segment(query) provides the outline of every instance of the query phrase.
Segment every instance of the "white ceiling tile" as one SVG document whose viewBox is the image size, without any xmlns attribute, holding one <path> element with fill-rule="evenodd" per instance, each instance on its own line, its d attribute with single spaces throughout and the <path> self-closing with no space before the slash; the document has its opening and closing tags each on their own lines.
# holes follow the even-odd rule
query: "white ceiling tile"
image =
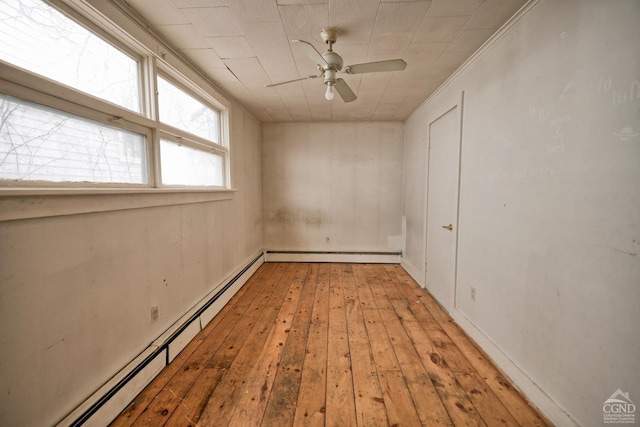
<svg viewBox="0 0 640 427">
<path fill-rule="evenodd" d="M 258 60 L 255 58 L 231 58 L 229 59 L 224 59 L 224 62 L 240 81 L 249 89 L 253 92 L 259 90 L 264 90 L 276 97 L 278 96 L 274 88 L 265 88 L 264 86 L 271 83 Z"/>
<path fill-rule="evenodd" d="M 462 30 L 449 45 L 446 50 L 446 52 L 463 52 L 472 53 L 480 47 L 495 31 L 491 29 L 480 29 L 476 30 Z"/>
<path fill-rule="evenodd" d="M 182 13 L 189 18 L 194 27 L 195 31 L 203 37 L 212 37 L 227 36 L 244 35 L 242 29 L 238 24 L 228 8 L 226 7 L 212 7 L 210 8 L 197 8 L 181 9 Z"/>
<path fill-rule="evenodd" d="M 182 24 L 178 25 L 166 25 L 156 26 L 155 29 L 167 39 L 169 44 L 175 48 L 180 49 L 184 49 L 209 48 L 210 46 L 206 41 L 194 31 L 192 24 Z"/>
<path fill-rule="evenodd" d="M 457 69 L 469 56 L 466 52 L 444 52 L 432 66 L 426 69 L 425 76 L 432 78 L 435 77 L 441 78 L 443 81 Z"/>
<path fill-rule="evenodd" d="M 381 103 L 385 103 L 400 104 L 409 96 L 410 90 L 390 90 L 385 93 L 381 99 Z"/>
<path fill-rule="evenodd" d="M 526 2 L 526 0 L 486 0 L 476 11 L 465 27 L 465 29 L 491 29 L 496 30 L 501 26 L 519 10 Z"/>
<path fill-rule="evenodd" d="M 203 49 L 182 49 L 181 51 L 190 59 L 203 70 L 214 69 L 226 69 L 226 65 L 222 61 L 211 48 L 207 48 Z"/>
<path fill-rule="evenodd" d="M 409 78 L 403 73 L 393 73 L 393 76 L 387 85 L 386 92 L 396 90 L 404 91 L 408 91 L 412 90 L 415 86 L 417 81 L 425 77 L 423 76 L 413 78 Z"/>
<path fill-rule="evenodd" d="M 299 78 L 296 69 L 295 64 L 292 57 L 288 58 L 284 57 L 280 58 L 269 56 L 265 57 L 258 57 L 258 59 L 262 65 L 263 68 L 269 77 L 272 83 L 274 83 L 291 80 Z M 291 83 L 283 86 L 289 86 Z"/>
<path fill-rule="evenodd" d="M 283 100 L 287 98 L 293 98 L 304 97 L 305 93 L 300 82 L 295 82 L 297 83 L 292 83 L 285 85 L 275 87 L 278 93 Z"/>
<path fill-rule="evenodd" d="M 326 106 L 317 106 L 319 105 L 310 106 L 310 110 L 311 116 L 313 120 L 324 121 L 329 121 L 332 119 L 331 108 L 330 102 L 325 100 L 326 102 Z"/>
<path fill-rule="evenodd" d="M 273 0 L 234 0 L 229 2 L 229 7 L 234 16 L 239 23 L 275 22 L 280 22 L 280 16 L 277 5 Z"/>
<path fill-rule="evenodd" d="M 229 58 L 233 58 L 254 57 L 255 55 L 251 47 L 244 36 L 231 36 L 229 37 L 224 37 L 206 38 L 219 57 L 224 59 Z"/>
<path fill-rule="evenodd" d="M 282 22 L 265 22 L 255 23 L 245 26 L 245 36 L 256 54 L 267 54 L 279 57 L 283 56 L 292 57 L 290 43 L 285 32 Z"/>
<path fill-rule="evenodd" d="M 362 96 L 366 96 L 366 94 L 372 94 L 381 95 L 385 92 L 386 88 L 393 77 L 393 73 L 368 73 L 362 75 L 359 90 Z"/>
<path fill-rule="evenodd" d="M 410 69 L 414 63 L 427 63 L 435 61 L 439 56 L 439 55 L 445 51 L 449 44 L 444 42 L 440 43 L 418 43 L 412 42 L 405 51 L 404 58 L 407 63 L 407 69 Z"/>
<path fill-rule="evenodd" d="M 262 86 L 256 86 L 246 88 L 255 96 L 264 102 L 272 105 L 276 104 L 284 108 L 284 103 L 283 105 L 282 99 L 274 88 L 266 88 Z"/>
<path fill-rule="evenodd" d="M 191 21 L 174 4 L 169 1 L 164 1 L 154 4 L 154 7 L 147 7 L 149 2 L 148 0 L 128 0 L 128 2 L 134 9 L 138 10 L 145 9 L 144 18 L 154 26 L 161 25 L 168 25 L 187 24 Z"/>
<path fill-rule="evenodd" d="M 243 75 L 249 75 L 264 74 L 264 71 L 259 61 L 255 58 L 229 58 L 222 61 L 230 68 L 232 72 L 238 76 Z"/>
<path fill-rule="evenodd" d="M 374 33 L 401 32 L 412 32 L 416 30 L 421 21 L 428 9 L 431 3 L 430 1 L 423 1 L 419 2 L 382 3 L 379 7 L 374 29 Z"/>
<path fill-rule="evenodd" d="M 226 6 L 229 2 L 235 0 L 172 0 L 175 5 L 179 8 L 192 8 L 209 7 Z"/>
<path fill-rule="evenodd" d="M 306 4 L 302 5 L 280 6 L 279 9 L 282 19 L 288 40 L 298 39 L 307 41 L 313 44 L 321 52 L 325 50 L 324 43 L 320 35 L 321 30 L 328 25 L 328 4 Z"/>
<path fill-rule="evenodd" d="M 325 4 L 329 3 L 329 0 L 277 0 L 277 4 L 280 5 L 299 5 L 318 4 Z"/>
<path fill-rule="evenodd" d="M 219 82 L 238 82 L 238 80 L 234 74 L 226 68 L 214 68 L 210 69 L 208 74 L 212 77 L 214 81 Z"/>
<path fill-rule="evenodd" d="M 484 0 L 433 0 L 433 2 L 427 13 L 428 16 L 468 16 L 472 15 Z"/>
<path fill-rule="evenodd" d="M 393 54 L 399 57 L 409 45 L 413 37 L 413 33 L 409 32 L 393 32 L 389 33 L 373 33 L 371 44 L 369 48 L 369 55 L 389 54 Z"/>
<path fill-rule="evenodd" d="M 460 31 L 470 18 L 466 16 L 436 17 L 431 17 L 427 16 L 421 22 L 417 30 L 413 41 L 422 43 L 427 42 L 449 42 L 453 40 L 458 32 Z"/>
<path fill-rule="evenodd" d="M 389 103 L 381 102 L 377 107 L 374 114 L 374 118 L 379 120 L 390 119 L 393 115 L 398 109 L 401 105 L 401 103 Z"/>
<path fill-rule="evenodd" d="M 307 107 L 307 109 L 305 110 L 289 111 L 292 120 L 295 121 L 301 121 L 303 122 L 308 121 L 312 121 L 312 117 L 310 112 Z"/>
<path fill-rule="evenodd" d="M 242 83 L 236 79 L 237 80 L 231 81 L 227 81 L 219 82 L 219 86 L 226 90 L 228 90 L 233 93 L 235 97 L 239 99 L 242 98 L 244 101 L 248 97 L 254 97 L 250 93 Z"/>
<path fill-rule="evenodd" d="M 262 108 L 251 109 L 252 112 L 260 122 L 275 122 L 275 120 L 269 115 L 267 111 Z"/>
<path fill-rule="evenodd" d="M 329 4 L 329 18 L 328 25 L 339 28 L 340 32 L 337 45 L 342 46 L 351 44 L 362 45 L 368 45 L 370 41 L 374 26 L 379 5 L 379 0 L 352 0 L 348 1 L 331 1 Z"/>
<path fill-rule="evenodd" d="M 265 106 L 265 108 L 273 118 L 275 121 L 280 122 L 288 122 L 292 121 L 292 118 L 287 110 L 272 110 L 267 106 Z"/>
</svg>

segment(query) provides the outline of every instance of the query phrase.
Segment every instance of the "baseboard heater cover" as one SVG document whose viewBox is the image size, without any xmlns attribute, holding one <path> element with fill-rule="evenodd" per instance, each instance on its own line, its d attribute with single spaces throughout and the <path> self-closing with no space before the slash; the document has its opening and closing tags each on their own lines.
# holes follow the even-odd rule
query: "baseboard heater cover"
<svg viewBox="0 0 640 427">
<path fill-rule="evenodd" d="M 399 264 L 401 261 L 402 251 L 297 251 L 275 250 L 267 250 L 265 253 L 265 262 L 323 262 L 366 263 L 384 263 Z"/>
<path fill-rule="evenodd" d="M 97 424 L 88 422 L 121 391 L 141 373 L 148 378 L 138 385 L 136 394 L 144 388 L 184 347 L 191 339 L 181 336 L 186 330 L 192 339 L 193 331 L 197 326 L 200 331 L 214 317 L 207 311 L 234 285 L 242 285 L 238 282 L 250 269 L 252 275 L 265 259 L 262 252 L 253 259 L 210 298 L 164 339 L 159 339 L 126 367 L 111 379 L 118 381 L 111 387 L 102 387 L 56 425 L 60 427 L 67 426 L 77 427 L 87 424 Z M 114 416 L 120 413 L 130 402 L 126 401 L 124 406 L 118 409 Z M 172 346 L 175 341 L 181 343 L 177 349 Z M 156 365 L 158 360 L 163 360 L 159 370 Z M 105 423 L 98 422 L 97 425 Z"/>
</svg>

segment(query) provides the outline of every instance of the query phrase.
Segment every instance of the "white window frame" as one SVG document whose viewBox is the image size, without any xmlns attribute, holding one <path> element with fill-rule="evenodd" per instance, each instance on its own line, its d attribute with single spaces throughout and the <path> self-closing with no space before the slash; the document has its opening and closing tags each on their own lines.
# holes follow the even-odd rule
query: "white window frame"
<svg viewBox="0 0 640 427">
<path fill-rule="evenodd" d="M 164 123 L 159 120 L 157 96 L 154 100 L 158 130 L 157 134 L 158 138 L 156 147 L 159 147 L 159 140 L 165 139 L 200 150 L 212 152 L 223 157 L 224 174 L 222 187 L 202 187 L 206 188 L 229 188 L 230 182 L 229 128 L 229 113 L 227 108 L 215 98 L 165 64 L 157 64 L 154 76 L 160 76 L 178 88 L 217 112 L 219 116 L 219 139 L 217 143 Z M 155 157 L 157 186 L 161 188 L 180 186 L 169 186 L 162 184 L 159 152 L 159 148 Z M 154 79 L 156 88 L 158 81 Z M 195 188 L 192 186 L 183 188 Z"/>
<path fill-rule="evenodd" d="M 9 96 L 145 135 L 148 184 L 92 183 L 0 180 L 0 195 L 46 194 L 65 194 L 79 191 L 83 194 L 134 192 L 207 192 L 232 191 L 231 184 L 229 126 L 229 108 L 209 92 L 193 82 L 162 59 L 164 54 L 154 52 L 120 28 L 103 17 L 94 17 L 90 8 L 71 0 L 72 8 L 60 0 L 46 0 L 47 3 L 140 63 L 139 74 L 141 112 L 138 113 L 0 60 L 0 92 Z M 223 156 L 224 182 L 222 187 L 202 186 L 171 186 L 162 184 L 160 162 L 160 138 L 176 141 L 194 148 L 215 153 Z M 157 79 L 158 74 L 219 113 L 220 142 L 215 143 L 160 122 L 158 117 L 157 90 Z"/>
</svg>

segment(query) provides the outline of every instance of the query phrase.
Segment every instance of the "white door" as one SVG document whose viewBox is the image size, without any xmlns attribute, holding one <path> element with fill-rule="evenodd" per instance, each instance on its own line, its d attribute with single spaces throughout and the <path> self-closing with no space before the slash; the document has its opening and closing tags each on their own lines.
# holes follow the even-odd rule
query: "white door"
<svg viewBox="0 0 640 427">
<path fill-rule="evenodd" d="M 426 265 L 426 287 L 445 309 L 450 311 L 454 308 L 457 229 L 458 195 L 460 140 L 460 117 L 458 106 L 452 108 L 429 125 L 429 146 L 427 202 Z"/>
</svg>

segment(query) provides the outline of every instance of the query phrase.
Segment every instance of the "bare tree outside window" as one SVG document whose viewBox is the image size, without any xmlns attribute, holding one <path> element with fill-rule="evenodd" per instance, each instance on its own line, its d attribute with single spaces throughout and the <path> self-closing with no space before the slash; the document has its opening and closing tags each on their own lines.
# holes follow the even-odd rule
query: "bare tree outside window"
<svg viewBox="0 0 640 427">
<path fill-rule="evenodd" d="M 208 107 L 190 95 L 161 77 L 158 77 L 158 93 L 159 115 L 160 121 L 218 144 L 219 142 L 219 116 L 218 112 Z"/>
<path fill-rule="evenodd" d="M 143 184 L 148 183 L 146 161 L 145 136 L 62 112 L 15 99 L 4 95 L 0 95 L 0 179 L 31 181 L 115 183 Z"/>
<path fill-rule="evenodd" d="M 0 5 L 0 59 L 20 67 L 134 111 L 141 112 L 139 73 L 139 62 L 127 55 L 66 16 L 39 0 L 1 0 Z"/>
</svg>

